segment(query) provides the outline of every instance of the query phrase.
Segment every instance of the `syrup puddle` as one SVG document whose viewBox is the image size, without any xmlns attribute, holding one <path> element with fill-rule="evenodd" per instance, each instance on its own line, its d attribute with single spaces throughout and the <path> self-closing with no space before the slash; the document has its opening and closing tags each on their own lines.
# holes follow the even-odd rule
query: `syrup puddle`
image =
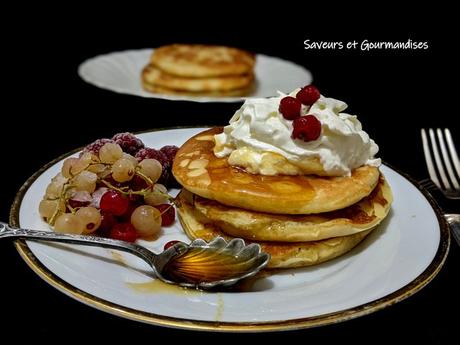
<svg viewBox="0 0 460 345">
<path fill-rule="evenodd" d="M 179 285 L 168 284 L 161 281 L 161 280 L 156 279 L 151 281 L 140 283 L 126 282 L 126 285 L 137 292 L 144 293 L 166 293 L 178 295 L 192 296 L 201 295 L 205 294 L 206 292 L 199 290 L 190 289 L 178 286 Z"/>
<path fill-rule="evenodd" d="M 128 266 L 123 257 L 119 252 L 115 251 L 110 251 L 112 256 L 114 260 L 118 262 L 122 265 L 128 267 Z"/>
<path fill-rule="evenodd" d="M 221 293 L 218 293 L 217 296 L 217 303 L 216 310 L 215 321 L 222 321 L 223 314 L 224 310 L 224 301 L 223 297 Z"/>
</svg>

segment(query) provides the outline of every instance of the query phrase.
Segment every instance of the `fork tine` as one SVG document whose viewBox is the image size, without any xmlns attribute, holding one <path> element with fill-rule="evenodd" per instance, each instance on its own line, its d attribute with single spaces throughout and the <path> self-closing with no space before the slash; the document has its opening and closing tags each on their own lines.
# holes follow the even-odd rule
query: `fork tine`
<svg viewBox="0 0 460 345">
<path fill-rule="evenodd" d="M 453 163 L 458 176 L 460 177 L 460 161 L 455 148 L 451 134 L 449 129 L 447 128 L 444 130 L 447 143 L 452 160 Z"/>
<path fill-rule="evenodd" d="M 434 133 L 434 130 L 430 128 L 429 130 L 429 134 L 432 148 L 437 170 L 438 170 L 441 180 L 446 190 L 447 189 L 452 189 L 445 173 L 443 165 L 441 158 L 439 154 L 438 147 Z"/>
<path fill-rule="evenodd" d="M 423 127 L 421 130 L 422 141 L 425 158 L 425 160 L 427 167 L 431 180 L 435 183 L 438 188 L 441 188 L 441 186 L 436 173 L 431 156 L 430 149 L 429 151 L 429 146 L 425 129 Z"/>
<path fill-rule="evenodd" d="M 458 190 L 460 189 L 460 185 L 458 184 L 457 179 L 453 171 L 452 166 L 450 162 L 449 155 L 446 149 L 444 137 L 442 131 L 438 127 L 437 132 L 437 134 L 439 142 L 439 144 L 446 169 L 454 189 Z"/>
</svg>

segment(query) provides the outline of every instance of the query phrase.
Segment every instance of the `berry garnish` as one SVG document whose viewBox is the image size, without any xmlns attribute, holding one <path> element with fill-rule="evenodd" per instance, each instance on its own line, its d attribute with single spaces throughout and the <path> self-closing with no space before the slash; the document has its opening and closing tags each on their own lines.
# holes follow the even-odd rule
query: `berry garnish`
<svg viewBox="0 0 460 345">
<path fill-rule="evenodd" d="M 179 149 L 177 146 L 173 145 L 166 145 L 168 146 L 164 146 L 159 150 L 166 156 L 168 160 L 169 165 L 172 167 L 173 161 L 177 152 Z"/>
<path fill-rule="evenodd" d="M 177 243 L 181 242 L 177 240 L 173 240 L 168 242 L 164 245 L 164 250 L 167 250 L 168 249 Z"/>
<path fill-rule="evenodd" d="M 96 155 L 98 155 L 101 148 L 103 146 L 108 143 L 113 143 L 115 142 L 111 139 L 104 138 L 100 139 L 99 139 L 88 145 L 84 148 L 80 154 L 81 157 L 85 152 L 90 152 Z"/>
<path fill-rule="evenodd" d="M 129 204 L 129 199 L 125 197 L 117 191 L 113 190 L 108 190 L 102 197 L 100 201 L 100 206 L 101 210 L 112 214 L 116 216 L 123 215 L 127 211 Z"/>
<path fill-rule="evenodd" d="M 129 242 L 135 242 L 138 237 L 137 233 L 134 227 L 131 223 L 127 222 L 128 223 L 119 223 L 114 225 L 111 231 L 109 236 L 110 238 Z"/>
<path fill-rule="evenodd" d="M 132 134 L 127 132 L 125 133 L 119 133 L 113 136 L 112 140 L 120 146 L 124 152 L 128 153 L 134 156 L 138 151 L 144 148 L 144 146 L 143 142 Z"/>
<path fill-rule="evenodd" d="M 129 204 L 126 210 L 119 218 L 119 220 L 124 221 L 130 221 L 132 213 L 133 213 L 136 208 L 140 206 L 141 203 L 133 201 L 129 198 L 131 202 L 129 202 Z"/>
<path fill-rule="evenodd" d="M 155 206 L 161 213 L 162 221 L 161 225 L 164 226 L 168 226 L 173 224 L 175 219 L 175 210 L 172 204 L 161 204 L 156 206 Z"/>
<path fill-rule="evenodd" d="M 312 85 L 308 85 L 303 88 L 296 94 L 296 98 L 303 104 L 309 106 L 313 105 L 320 97 L 320 93 L 318 89 L 314 86 Z"/>
<path fill-rule="evenodd" d="M 137 175 L 135 175 L 130 182 L 130 188 L 134 191 L 138 191 L 144 189 L 148 187 L 148 184 L 144 179 Z"/>
<path fill-rule="evenodd" d="M 98 229 L 98 233 L 103 236 L 109 236 L 110 234 L 111 229 L 114 227 L 117 222 L 115 218 L 112 214 L 102 211 L 101 212 L 101 223 Z"/>
<path fill-rule="evenodd" d="M 161 150 L 157 150 L 152 148 L 143 148 L 137 152 L 135 156 L 138 160 L 139 162 L 145 159 L 155 159 L 159 161 L 162 165 L 163 167 L 165 166 L 169 166 L 169 161 L 167 157 Z"/>
<path fill-rule="evenodd" d="M 157 150 L 152 148 L 143 148 L 137 152 L 135 156 L 138 160 L 140 162 L 145 159 L 155 159 L 161 163 L 162 167 L 162 172 L 161 176 L 157 182 L 162 184 L 167 185 L 168 180 L 169 178 L 171 165 L 170 165 L 168 157 L 161 150 Z"/>
<path fill-rule="evenodd" d="M 39 214 L 57 231 L 84 234 L 94 233 L 103 237 L 109 237 L 132 242 L 139 238 L 149 240 L 157 238 L 160 233 L 162 225 L 171 225 L 175 220 L 175 208 L 168 203 L 170 199 L 166 185 L 170 180 L 171 169 L 178 147 L 171 145 L 165 146 L 160 149 L 145 148 L 141 140 L 129 133 L 118 133 L 111 139 L 99 139 L 85 147 L 78 158 L 72 157 L 65 160 L 61 172 L 52 179 L 46 189 L 45 196 L 39 206 Z"/>
<path fill-rule="evenodd" d="M 292 120 L 296 119 L 300 116 L 301 106 L 301 102 L 297 99 L 293 97 L 289 96 L 288 96 L 281 99 L 279 107 L 279 110 L 285 119 Z"/>
<path fill-rule="evenodd" d="M 315 116 L 311 115 L 307 115 L 298 118 L 293 121 L 293 127 L 292 138 L 297 139 L 301 139 L 307 142 L 315 140 L 319 138 L 321 131 L 321 124 L 319 120 Z"/>
<path fill-rule="evenodd" d="M 161 148 L 160 151 L 164 153 L 168 159 L 169 164 L 171 169 L 172 168 L 174 159 L 179 149 L 177 146 L 172 145 L 168 145 Z M 169 176 L 168 180 L 166 185 L 171 188 L 181 188 L 181 186 L 177 181 L 172 173 L 170 173 Z"/>
<path fill-rule="evenodd" d="M 68 205 L 72 208 L 74 209 L 87 206 L 91 203 L 90 202 L 77 200 L 71 199 L 68 200 Z"/>
</svg>

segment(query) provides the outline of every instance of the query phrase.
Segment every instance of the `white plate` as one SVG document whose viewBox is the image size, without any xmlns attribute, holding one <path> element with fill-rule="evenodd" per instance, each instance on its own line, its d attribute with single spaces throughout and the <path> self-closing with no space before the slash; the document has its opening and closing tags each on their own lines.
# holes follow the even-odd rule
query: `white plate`
<svg viewBox="0 0 460 345">
<path fill-rule="evenodd" d="M 53 245 L 33 242 L 17 243 L 18 250 L 31 268 L 54 287 L 84 303 L 117 315 L 153 324 L 193 329 L 210 329 L 224 331 L 255 331 L 303 328 L 345 320 L 370 313 L 408 297 L 423 287 L 434 277 L 441 267 L 448 251 L 449 235 L 445 222 L 433 208 L 433 202 L 428 200 L 415 185 L 393 169 L 384 165 L 381 169 L 392 188 L 395 198 L 390 215 L 366 240 L 345 256 L 311 268 L 277 271 L 272 275 L 259 279 L 247 292 L 230 292 L 206 293 L 164 287 L 146 273 L 149 269 L 145 263 L 128 254 L 114 254 L 110 250 L 78 246 Z M 60 170 L 63 156 L 36 173 L 21 189 L 12 210 L 11 224 L 33 229 L 49 229 L 40 218 L 37 209 L 49 180 Z M 138 135 L 148 146 L 159 147 L 168 144 L 181 145 L 186 139 L 203 129 L 187 128 L 144 133 Z M 167 228 L 156 242 L 140 242 L 155 251 L 161 251 L 165 242 L 175 239 L 188 241 L 177 221 L 173 227 Z"/>
<path fill-rule="evenodd" d="M 141 71 L 148 63 L 153 49 L 143 49 L 141 50 L 131 50 L 101 55 L 87 60 L 79 66 L 78 71 L 81 78 L 87 82 L 101 88 L 117 92 L 145 97 L 159 98 L 173 100 L 184 100 L 200 102 L 239 102 L 248 97 L 266 97 L 275 96 L 278 90 L 287 93 L 297 88 L 311 83 L 312 79 L 311 73 L 303 67 L 292 62 L 269 56 L 257 54 L 255 69 L 256 81 L 256 88 L 251 94 L 245 97 L 213 97 L 172 95 L 146 92 L 141 85 Z"/>
</svg>

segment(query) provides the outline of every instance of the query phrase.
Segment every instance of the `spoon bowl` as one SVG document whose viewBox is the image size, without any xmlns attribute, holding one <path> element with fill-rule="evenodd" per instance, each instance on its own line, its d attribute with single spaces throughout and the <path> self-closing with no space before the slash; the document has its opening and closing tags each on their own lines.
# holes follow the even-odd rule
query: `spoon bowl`
<svg viewBox="0 0 460 345">
<path fill-rule="evenodd" d="M 48 241 L 93 246 L 115 249 L 133 254 L 147 262 L 152 268 L 157 278 L 169 284 L 175 284 L 189 288 L 208 289 L 231 286 L 242 279 L 253 276 L 267 265 L 270 259 L 270 255 L 262 251 L 258 244 L 246 245 L 243 239 L 233 239 L 228 242 L 220 236 L 208 243 L 201 239 L 197 239 L 188 244 L 180 241 L 161 253 L 156 254 L 145 247 L 134 243 L 100 237 L 82 235 L 68 234 L 10 227 L 7 223 L 0 222 L 0 239 L 7 238 L 18 238 L 36 241 Z"/>
</svg>

